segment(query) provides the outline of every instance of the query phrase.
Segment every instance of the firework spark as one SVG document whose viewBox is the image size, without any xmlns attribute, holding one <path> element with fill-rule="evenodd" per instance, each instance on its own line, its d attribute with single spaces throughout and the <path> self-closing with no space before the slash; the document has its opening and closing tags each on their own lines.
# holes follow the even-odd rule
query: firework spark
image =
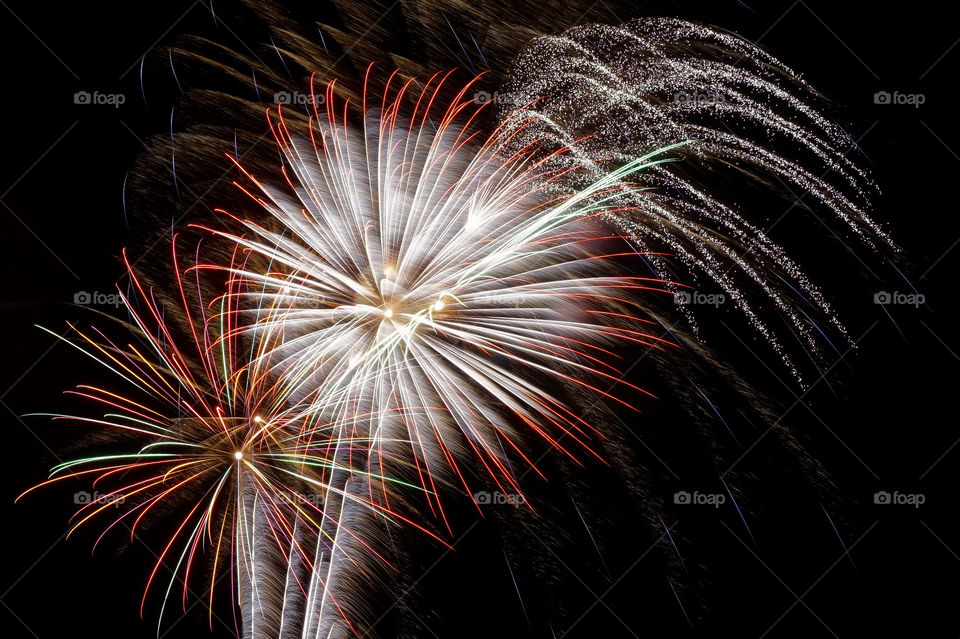
<svg viewBox="0 0 960 639">
<path fill-rule="evenodd" d="M 645 18 L 617 26 L 583 25 L 556 36 L 537 38 L 516 57 L 500 97 L 504 136 L 513 136 L 513 147 L 531 144 L 568 147 L 571 153 L 553 158 L 551 168 L 573 168 L 561 183 L 565 189 L 588 183 L 607 172 L 606 167 L 683 139 L 691 142 L 676 152 L 684 161 L 652 167 L 643 177 L 647 189 L 625 190 L 612 220 L 641 250 L 669 254 L 650 256 L 651 267 L 660 277 L 691 283 L 700 277 L 728 296 L 800 380 L 802 376 L 786 340 L 799 342 L 816 361 L 831 330 L 842 338 L 846 332 L 822 293 L 793 258 L 729 199 L 717 194 L 730 192 L 729 184 L 707 190 L 711 174 L 733 169 L 732 181 L 759 181 L 766 189 L 781 188 L 795 198 L 798 192 L 856 234 L 857 244 L 890 245 L 890 240 L 868 214 L 873 189 L 866 174 L 847 155 L 858 148 L 849 135 L 812 106 L 816 92 L 791 69 L 755 45 L 720 29 L 667 18 Z"/>
<path fill-rule="evenodd" d="M 308 132 L 291 132 L 281 110 L 270 123 L 285 161 L 286 189 L 274 188 L 243 171 L 255 189 L 248 194 L 280 227 L 247 217 L 241 220 L 248 231 L 244 236 L 214 231 L 270 264 L 270 269 L 230 269 L 235 286 L 252 292 L 234 321 L 245 333 L 283 336 L 278 343 L 261 354 L 290 385 L 300 384 L 317 410 L 334 410 L 340 434 L 371 440 L 375 462 L 384 450 L 395 456 L 410 456 L 428 496 L 439 493 L 434 476 L 447 467 L 471 493 L 460 463 L 465 454 L 477 456 L 502 489 L 521 492 L 507 461 L 508 451 L 534 466 L 522 439 L 532 432 L 569 456 L 571 445 L 587 448 L 596 432 L 555 389 L 566 384 L 594 397 L 630 405 L 617 395 L 647 392 L 622 380 L 611 345 L 628 342 L 656 348 L 673 346 L 650 330 L 656 323 L 643 316 L 642 293 L 666 293 L 663 280 L 632 276 L 614 260 L 641 260 L 626 240 L 600 220 L 636 173 L 665 162 L 670 146 L 634 159 L 578 191 L 548 196 L 544 193 L 568 171 L 543 168 L 552 156 L 535 161 L 532 148 L 506 154 L 498 130 L 485 139 L 470 128 L 482 107 L 465 98 L 471 86 L 462 87 L 438 114 L 435 101 L 445 82 L 436 75 L 417 91 L 412 79 L 390 93 L 390 82 L 379 107 L 369 111 L 359 130 L 340 117 L 332 83 L 325 92 L 326 113 L 314 112 Z M 406 453 L 385 442 L 411 442 Z M 408 114 L 401 110 L 407 98 L 415 105 Z M 411 406 L 429 407 L 414 415 L 405 410 Z"/>
<path fill-rule="evenodd" d="M 76 339 L 66 341 L 111 371 L 129 392 L 82 384 L 69 393 L 110 411 L 99 417 L 53 414 L 53 419 L 83 423 L 137 445 L 129 452 L 90 456 L 63 462 L 53 468 L 50 479 L 30 489 L 70 480 L 87 479 L 95 494 L 75 513 L 69 535 L 92 520 L 108 520 L 94 547 L 111 531 L 126 530 L 132 543 L 145 521 L 160 519 L 174 531 L 157 556 L 143 596 L 141 614 L 152 585 L 165 565 L 172 576 L 164 591 L 160 619 L 177 585 L 184 609 L 198 579 L 195 574 L 204 550 L 209 556 L 208 604 L 212 625 L 215 586 L 224 570 L 231 573 L 247 636 L 261 636 L 291 617 L 275 610 L 277 598 L 286 606 L 301 606 L 296 624 L 309 623 L 328 607 L 350 624 L 327 584 L 329 567 L 336 562 L 362 565 L 377 552 L 340 521 L 344 511 L 352 509 L 396 521 L 405 520 L 360 487 L 373 479 L 383 490 L 397 480 L 368 473 L 360 462 L 369 443 L 334 431 L 312 404 L 290 401 L 291 389 L 269 375 L 270 357 L 256 350 L 269 348 L 269 336 L 255 344 L 241 344 L 224 309 L 238 294 L 230 289 L 214 301 L 212 312 L 201 297 L 199 276 L 194 299 L 187 292 L 177 266 L 177 251 L 174 239 L 173 258 L 182 308 L 163 306 L 127 265 L 139 304 L 122 297 L 130 315 L 133 342 L 122 346 L 99 330 L 82 331 L 72 326 Z M 170 316 L 179 318 L 180 326 L 171 325 Z"/>
<path fill-rule="evenodd" d="M 235 138 L 217 146 L 239 168 L 243 205 L 219 209 L 220 223 L 194 224 L 226 249 L 182 272 L 174 239 L 172 297 L 148 288 L 130 271 L 138 302 L 126 300 L 135 342 L 122 347 L 99 331 L 77 331 L 71 343 L 115 374 L 128 391 L 80 385 L 74 394 L 109 411 L 101 417 L 54 415 L 125 436 L 137 445 L 129 452 L 81 458 L 55 466 L 49 483 L 88 477 L 104 494 L 78 511 L 72 530 L 94 519 L 113 517 L 105 529 L 135 532 L 149 520 L 166 519 L 172 532 L 148 581 L 148 591 L 164 565 L 173 564 L 164 607 L 180 580 L 184 605 L 202 556 L 210 558 L 210 620 L 217 574 L 230 573 L 245 637 L 346 636 L 369 633 L 373 614 L 359 584 L 373 580 L 372 558 L 386 564 L 379 535 L 384 521 L 424 530 L 434 521 L 452 531 L 441 496 L 490 480 L 504 493 L 524 495 L 519 468 L 542 474 L 536 450 L 551 449 L 575 463 L 596 452 L 605 427 L 584 414 L 633 407 L 649 392 L 625 379 L 621 354 L 632 348 L 678 353 L 695 340 L 665 326 L 663 306 L 682 287 L 705 279 L 725 293 L 799 379 L 789 336 L 816 362 L 830 332 L 846 335 L 825 297 L 789 254 L 728 200 L 706 186 L 705 172 L 732 167 L 740 176 L 800 189 L 869 246 L 890 241 L 868 216 L 871 187 L 866 174 L 845 156 L 850 138 L 809 104 L 812 91 L 791 70 L 743 39 L 706 27 L 660 18 L 614 27 L 591 25 L 533 41 L 519 53 L 498 96 L 499 113 L 472 99 L 477 80 L 451 89 L 450 73 L 419 81 L 396 72 L 379 91 L 369 89 L 370 67 L 360 92 L 345 90 L 332 81 L 318 94 L 311 80 L 307 113 L 278 108 L 267 113 L 281 168 L 241 158 Z M 431 523 L 405 516 L 408 488 L 432 515 Z M 215 138 L 170 136 L 200 146 Z M 174 179 L 188 173 L 189 152 Z M 802 160 L 775 150 L 793 148 Z"/>
</svg>

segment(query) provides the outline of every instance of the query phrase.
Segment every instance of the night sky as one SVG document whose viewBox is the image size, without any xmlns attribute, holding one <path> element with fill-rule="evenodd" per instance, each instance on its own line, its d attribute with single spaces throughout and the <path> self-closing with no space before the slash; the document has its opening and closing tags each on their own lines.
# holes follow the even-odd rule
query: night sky
<svg viewBox="0 0 960 639">
<path fill-rule="evenodd" d="M 623 2 L 600 0 L 581 21 L 619 22 L 635 16 L 668 15 L 726 27 L 767 48 L 835 102 L 831 114 L 855 137 L 882 192 L 873 213 L 902 250 L 898 264 L 906 280 L 866 249 L 852 253 L 797 207 L 772 237 L 788 238 L 795 256 L 825 288 L 858 345 L 807 390 L 796 387 L 783 370 L 770 370 L 734 335 L 716 334 L 735 367 L 747 372 L 781 406 L 782 419 L 827 470 L 841 508 L 828 514 L 814 503 L 798 501 L 804 479 L 786 473 L 757 481 L 756 510 L 743 522 L 733 510 L 699 511 L 684 522 L 699 545 L 693 609 L 681 611 L 628 516 L 609 539 L 603 562 L 587 547 L 570 573 L 557 575 L 566 591 L 562 621 L 552 623 L 535 604 L 526 615 L 516 596 L 537 600 L 535 579 L 512 581 L 489 521 L 471 530 L 470 513 L 463 512 L 455 553 L 425 543 L 416 565 L 427 570 L 415 609 L 422 611 L 423 637 L 521 636 L 656 636 L 819 637 L 868 635 L 957 636 L 960 624 L 954 612 L 960 595 L 959 430 L 955 405 L 960 359 L 957 331 L 960 210 L 952 194 L 960 167 L 955 83 L 960 71 L 960 29 L 941 3 L 791 2 Z M 3 356 L 0 372 L 0 417 L 6 440 L 0 495 L 6 554 L 0 565 L 0 633 L 3 637 L 156 636 L 157 605 L 139 617 L 140 596 L 153 561 L 146 543 L 106 543 L 91 557 L 92 529 L 65 542 L 73 488 L 32 495 L 15 506 L 16 495 L 40 480 L 72 443 L 68 432 L 28 413 L 53 411 L 62 404 L 62 391 L 88 379 L 92 366 L 34 325 L 60 332 L 87 312 L 71 304 L 80 292 L 110 294 L 123 274 L 119 251 L 136 240 L 123 208 L 123 182 L 146 138 L 166 132 L 174 95 L 164 83 L 146 84 L 146 105 L 140 87 L 140 59 L 185 33 L 227 39 L 245 36 L 218 2 L 216 24 L 205 1 L 46 3 L 4 0 L 0 4 L 0 46 L 4 63 L 3 168 L 0 184 Z M 202 605 L 181 619 L 175 608 L 163 622 L 163 638 L 234 635 L 226 601 L 210 634 Z M 915 306 L 875 304 L 877 293 L 912 293 L 908 279 L 924 299 Z M 664 459 L 683 458 L 683 444 L 654 437 L 649 442 Z M 920 497 L 921 504 L 875 504 L 877 492 Z M 766 454 L 761 433 L 742 443 L 747 458 Z M 761 227 L 781 218 L 789 202 L 762 214 Z M 83 104 L 78 92 L 100 95 L 101 104 Z M 616 503 L 597 507 L 615 519 Z M 681 475 L 674 488 L 690 487 Z"/>
</svg>

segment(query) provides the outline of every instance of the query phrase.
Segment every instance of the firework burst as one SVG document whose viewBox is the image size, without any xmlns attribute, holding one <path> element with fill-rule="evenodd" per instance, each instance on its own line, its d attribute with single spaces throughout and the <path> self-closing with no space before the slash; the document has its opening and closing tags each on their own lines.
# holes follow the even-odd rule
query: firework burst
<svg viewBox="0 0 960 639">
<path fill-rule="evenodd" d="M 133 441 L 128 451 L 61 462 L 44 484 L 90 478 L 100 497 L 77 511 L 71 530 L 107 518 L 104 534 L 125 528 L 132 539 L 147 522 L 163 520 L 170 533 L 148 580 L 147 592 L 167 565 L 173 575 L 163 597 L 165 608 L 179 580 L 183 605 L 206 557 L 211 624 L 216 576 L 229 573 L 244 637 L 365 636 L 375 624 L 365 588 L 385 560 L 384 521 L 423 531 L 435 524 L 454 530 L 440 497 L 488 481 L 525 501 L 521 474 L 539 468 L 543 448 L 576 465 L 585 457 L 600 458 L 610 410 L 632 409 L 651 393 L 626 378 L 623 352 L 654 351 L 682 369 L 663 383 L 672 390 L 692 382 L 689 372 L 701 364 L 717 377 L 738 377 L 698 343 L 694 313 L 671 302 L 682 287 L 705 281 L 722 291 L 799 380 L 793 342 L 818 366 L 824 344 L 846 332 L 824 295 L 785 250 L 738 208 L 705 185 L 714 169 L 732 169 L 739 178 L 801 189 L 867 245 L 890 243 L 868 214 L 871 188 L 867 175 L 845 156 L 849 137 L 808 103 L 812 91 L 792 71 L 746 41 L 714 29 L 673 20 L 648 20 L 615 27 L 592 25 L 531 41 L 513 61 L 494 109 L 473 99 L 479 79 L 451 89 L 451 73 L 418 80 L 396 71 L 379 91 L 369 89 L 370 67 L 359 92 L 330 82 L 318 93 L 311 79 L 307 110 L 267 109 L 267 123 L 281 161 L 240 155 L 237 133 L 213 129 L 174 135 L 156 158 L 182 157 L 171 173 L 177 186 L 188 173 L 207 177 L 211 147 L 235 164 L 242 201 L 218 202 L 219 221 L 194 224 L 218 250 L 182 271 L 174 238 L 171 296 L 144 286 L 128 265 L 135 300 L 124 298 L 134 342 L 123 346 L 98 330 L 77 331 L 69 342 L 110 370 L 126 390 L 84 385 L 71 393 L 107 411 L 100 417 L 57 415 Z M 263 114 L 262 105 L 230 97 L 238 112 Z M 679 312 L 694 330 L 670 325 Z M 299 52 L 319 51 L 290 35 Z M 794 148 L 803 160 L 776 152 L 777 148 Z M 752 394 L 748 384 L 734 379 L 737 392 Z M 621 458 L 614 472 L 634 473 Z M 208 100 L 219 114 L 227 99 Z M 311 55 L 287 56 L 301 66 Z M 402 513 L 430 513 L 430 522 Z"/>
<path fill-rule="evenodd" d="M 157 556 L 143 596 L 141 614 L 152 586 L 164 566 L 172 574 L 164 593 L 160 618 L 178 584 L 183 607 L 198 581 L 196 574 L 204 551 L 209 558 L 207 595 L 211 625 L 215 587 L 223 571 L 229 571 L 247 631 L 261 624 L 279 625 L 285 614 L 272 612 L 277 599 L 301 609 L 299 623 L 307 623 L 329 606 L 349 625 L 346 614 L 325 585 L 333 558 L 362 567 L 369 559 L 362 554 L 380 555 L 346 526 L 340 526 L 342 513 L 348 508 L 397 521 L 405 520 L 357 484 L 368 485 L 371 478 L 362 463 L 368 443 L 335 431 L 310 402 L 300 404 L 290 400 L 291 389 L 269 375 L 270 357 L 262 352 L 270 346 L 270 336 L 255 344 L 241 344 L 229 323 L 234 314 L 223 311 L 238 295 L 229 289 L 208 306 L 200 295 L 200 269 L 196 269 L 196 297 L 187 293 L 177 265 L 176 239 L 173 258 L 182 308 L 161 305 L 127 265 L 139 304 L 122 297 L 132 320 L 133 343 L 122 345 L 99 330 L 83 331 L 71 326 L 76 338 L 66 341 L 111 371 L 130 392 L 83 384 L 68 392 L 108 411 L 100 417 L 53 415 L 54 419 L 83 423 L 137 445 L 129 452 L 84 457 L 60 463 L 52 469 L 51 478 L 30 490 L 67 480 L 88 479 L 94 496 L 75 513 L 69 534 L 95 519 L 108 521 L 94 547 L 111 531 L 126 530 L 132 542 L 145 522 L 163 520 L 163 528 L 174 530 Z M 377 476 L 376 485 L 384 490 L 396 480 Z M 170 315 L 180 319 L 180 326 L 171 326 Z"/>
<path fill-rule="evenodd" d="M 757 183 L 770 192 L 779 191 L 814 213 L 818 222 L 831 236 L 838 237 L 845 229 L 832 230 L 830 222 L 837 219 L 856 239 L 855 246 L 892 246 L 891 240 L 868 215 L 874 188 L 868 176 L 850 156 L 859 151 L 855 141 L 814 106 L 818 95 L 797 73 L 755 45 L 721 29 L 668 18 L 644 18 L 620 25 L 583 24 L 559 35 L 534 39 L 515 59 L 500 97 L 504 136 L 511 136 L 510 148 L 531 144 L 567 147 L 570 152 L 552 159 L 550 167 L 572 169 L 560 183 L 563 188 L 580 188 L 608 172 L 608 168 L 662 146 L 688 140 L 675 154 L 684 161 L 652 167 L 643 177 L 647 189 L 625 190 L 610 221 L 641 250 L 654 253 L 648 260 L 651 270 L 661 278 L 706 286 L 727 296 L 800 381 L 803 377 L 794 343 L 805 351 L 800 357 L 820 366 L 831 336 L 847 341 L 845 329 L 819 288 L 783 246 L 769 236 L 781 219 L 769 220 L 765 227 L 754 222 L 765 213 L 746 209 L 732 198 L 730 182 Z M 685 306 L 686 319 L 696 327 L 696 316 Z M 725 184 L 716 175 L 730 176 Z"/>
<path fill-rule="evenodd" d="M 596 431 L 554 389 L 567 384 L 584 394 L 625 404 L 621 391 L 647 392 L 622 380 L 611 347 L 622 342 L 658 348 L 674 346 L 649 329 L 655 322 L 643 316 L 642 293 L 667 292 L 661 280 L 628 275 L 615 261 L 641 260 L 627 240 L 603 223 L 600 217 L 613 211 L 610 202 L 634 187 L 629 176 L 664 162 L 671 147 L 638 157 L 576 192 L 545 195 L 566 172 L 543 168 L 552 156 L 535 161 L 532 148 L 506 154 L 499 130 L 485 138 L 471 129 L 482 107 L 465 98 L 471 86 L 462 87 L 445 107 L 434 106 L 446 79 L 434 75 L 418 90 L 411 79 L 391 93 L 389 80 L 381 104 L 369 111 L 359 130 L 340 116 L 332 82 L 325 93 L 326 112 L 312 114 L 307 132 L 292 132 L 280 111 L 270 122 L 285 162 L 286 188 L 271 187 L 244 170 L 254 189 L 247 193 L 278 226 L 244 217 L 245 235 L 213 231 L 270 265 L 269 269 L 228 269 L 235 286 L 250 293 L 234 321 L 241 333 L 280 336 L 275 345 L 263 348 L 256 365 L 273 369 L 308 396 L 316 411 L 333 411 L 339 434 L 371 440 L 375 467 L 383 453 L 412 459 L 427 495 L 437 496 L 436 474 L 446 467 L 471 492 L 459 461 L 466 455 L 478 457 L 502 490 L 521 492 L 507 461 L 508 452 L 536 465 L 526 454 L 523 438 L 532 432 L 569 456 L 568 446 L 587 448 Z M 405 453 L 388 442 L 410 442 Z M 408 98 L 414 105 L 408 114 L 401 109 Z M 408 407 L 425 407 L 414 415 Z"/>
</svg>

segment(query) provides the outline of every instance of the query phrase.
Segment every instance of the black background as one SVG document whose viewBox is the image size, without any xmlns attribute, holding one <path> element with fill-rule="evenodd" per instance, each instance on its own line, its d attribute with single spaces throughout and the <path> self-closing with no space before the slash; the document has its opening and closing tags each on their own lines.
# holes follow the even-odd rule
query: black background
<svg viewBox="0 0 960 639">
<path fill-rule="evenodd" d="M 838 103 L 842 122 L 859 141 L 883 193 L 875 214 L 907 256 L 909 278 L 926 299 L 924 306 L 883 308 L 872 303 L 875 291 L 908 291 L 906 282 L 875 280 L 866 269 L 814 274 L 846 282 L 832 290 L 858 348 L 784 418 L 804 434 L 848 503 L 838 540 L 826 518 L 782 507 L 753 529 L 717 526 L 716 561 L 706 610 L 691 627 L 678 608 L 634 596 L 627 581 L 614 585 L 608 603 L 637 635 L 676 636 L 724 631 L 743 636 L 859 636 L 869 631 L 927 636 L 957 636 L 960 624 L 954 612 L 960 592 L 960 527 L 957 523 L 958 433 L 955 405 L 960 355 L 956 329 L 956 273 L 960 250 L 960 217 L 953 191 L 960 165 L 955 83 L 960 65 L 960 28 L 938 1 L 901 5 L 810 0 L 806 2 L 739 2 L 598 3 L 584 20 L 616 22 L 643 15 L 669 15 L 718 24 L 762 44 Z M 78 290 L 110 292 L 122 272 L 119 250 L 131 241 L 122 205 L 122 184 L 144 137 L 167 130 L 168 106 L 153 108 L 140 97 L 139 60 L 149 49 L 169 42 L 178 33 L 218 34 L 204 2 L 35 3 L 4 0 L 0 9 L 3 74 L 2 269 L 3 365 L 0 369 L 3 464 L 0 503 L 5 550 L 0 591 L 2 636 L 53 637 L 66 635 L 155 636 L 156 609 L 141 622 L 136 611 L 150 558 L 135 547 L 121 554 L 105 549 L 90 557 L 90 535 L 62 542 L 71 505 L 40 494 L 14 506 L 15 496 L 44 476 L 61 444 L 44 421 L 17 416 L 44 409 L 74 380 L 71 369 L 79 362 L 33 325 L 56 328 L 78 314 L 69 304 Z M 205 615 L 198 610 L 179 622 L 175 611 L 164 624 L 163 637 L 206 636 Z M 612 636 L 631 636 L 600 604 L 575 632 L 590 637 L 592 625 Z M 843 250 L 812 227 L 801 240 L 800 262 L 816 264 L 821 250 Z M 74 104 L 73 95 L 80 90 L 123 93 L 127 99 L 121 107 Z M 878 490 L 924 494 L 921 507 L 874 505 Z M 922 106 L 874 104 L 876 91 L 924 94 Z M 524 618 L 514 610 L 503 615 L 506 636 L 525 636 Z M 488 581 L 451 570 L 437 573 L 455 580 Z M 216 623 L 215 636 L 229 636 L 230 631 Z M 583 610 L 596 599 L 584 590 Z M 782 214 L 779 209 L 764 216 L 770 223 Z M 513 587 L 490 577 L 490 587 Z M 628 565 L 609 568 L 615 579 Z M 448 614 L 444 628 L 457 628 Z"/>
</svg>

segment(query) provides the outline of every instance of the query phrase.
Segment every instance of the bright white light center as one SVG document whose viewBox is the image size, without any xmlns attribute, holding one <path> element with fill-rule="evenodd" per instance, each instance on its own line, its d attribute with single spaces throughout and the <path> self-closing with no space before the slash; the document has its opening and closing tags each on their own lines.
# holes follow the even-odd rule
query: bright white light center
<svg viewBox="0 0 960 639">
<path fill-rule="evenodd" d="M 239 451 L 236 451 L 234 454 L 235 459 L 239 461 L 240 460 L 244 457 L 243 452 Z"/>
</svg>

